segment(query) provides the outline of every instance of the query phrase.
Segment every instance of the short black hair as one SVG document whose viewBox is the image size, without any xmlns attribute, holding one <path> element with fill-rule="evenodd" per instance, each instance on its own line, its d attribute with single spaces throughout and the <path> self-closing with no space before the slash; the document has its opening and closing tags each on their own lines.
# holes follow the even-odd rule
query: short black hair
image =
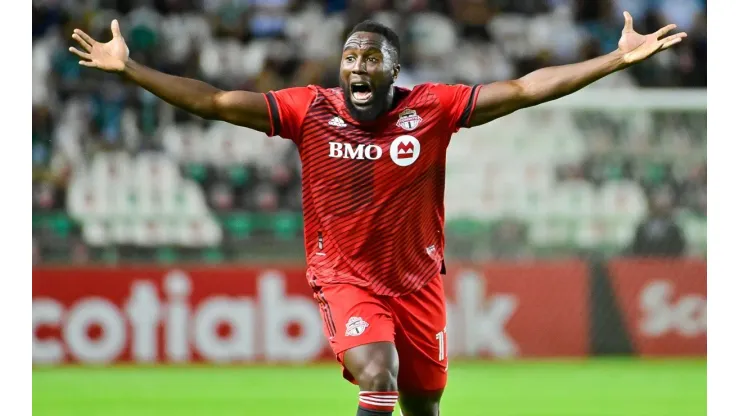
<svg viewBox="0 0 740 416">
<path fill-rule="evenodd" d="M 367 32 L 379 34 L 387 40 L 396 51 L 397 57 L 400 60 L 401 49 L 399 36 L 389 27 L 381 23 L 369 20 L 365 20 L 354 27 L 347 36 L 348 39 L 353 34 L 357 32 Z"/>
</svg>

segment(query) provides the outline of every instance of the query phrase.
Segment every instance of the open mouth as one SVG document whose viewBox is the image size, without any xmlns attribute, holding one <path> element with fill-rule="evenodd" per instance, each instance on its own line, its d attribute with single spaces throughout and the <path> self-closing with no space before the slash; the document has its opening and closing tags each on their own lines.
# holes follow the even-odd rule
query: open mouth
<svg viewBox="0 0 740 416">
<path fill-rule="evenodd" d="M 371 101 L 373 93 L 370 84 L 367 82 L 354 82 L 350 84 L 351 91 L 351 95 L 354 103 L 358 105 L 366 105 Z"/>
</svg>

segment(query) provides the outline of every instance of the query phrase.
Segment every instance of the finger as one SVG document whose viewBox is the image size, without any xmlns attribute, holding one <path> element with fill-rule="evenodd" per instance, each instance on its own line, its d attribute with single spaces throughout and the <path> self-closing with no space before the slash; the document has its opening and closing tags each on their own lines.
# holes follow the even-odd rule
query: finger
<svg viewBox="0 0 740 416">
<path fill-rule="evenodd" d="M 120 27 L 118 22 L 115 18 L 111 23 L 111 30 L 114 38 L 118 38 L 122 37 L 120 30 Z"/>
<path fill-rule="evenodd" d="M 71 52 L 79 57 L 85 59 L 90 60 L 92 59 L 90 54 L 81 51 L 73 47 L 70 47 L 69 50 Z"/>
<path fill-rule="evenodd" d="M 97 64 L 91 61 L 78 61 L 79 65 L 92 68 L 97 68 Z"/>
<path fill-rule="evenodd" d="M 84 32 L 82 30 L 76 29 L 74 31 L 75 35 L 76 34 L 80 37 L 92 47 L 93 46 L 97 43 L 97 42 Z"/>
<path fill-rule="evenodd" d="M 674 34 L 663 39 L 661 41 L 665 43 L 670 42 L 676 39 L 682 39 L 686 37 L 688 37 L 687 36 L 686 32 L 680 32 L 682 33 Z"/>
<path fill-rule="evenodd" d="M 675 35 L 668 38 L 666 38 L 663 42 L 660 49 L 664 50 L 669 48 L 681 42 L 685 36 L 681 37 L 676 37 Z"/>
<path fill-rule="evenodd" d="M 623 15 L 625 19 L 625 25 L 623 30 L 626 32 L 629 32 L 633 31 L 633 19 L 629 12 L 625 11 L 624 10 Z"/>
<path fill-rule="evenodd" d="M 80 46 L 88 52 L 92 50 L 92 46 L 78 35 L 73 33 L 72 38 L 77 41 Z"/>
<path fill-rule="evenodd" d="M 678 27 L 674 24 L 670 24 L 662 28 L 655 32 L 656 37 L 659 39 L 667 34 L 671 31 Z"/>
</svg>

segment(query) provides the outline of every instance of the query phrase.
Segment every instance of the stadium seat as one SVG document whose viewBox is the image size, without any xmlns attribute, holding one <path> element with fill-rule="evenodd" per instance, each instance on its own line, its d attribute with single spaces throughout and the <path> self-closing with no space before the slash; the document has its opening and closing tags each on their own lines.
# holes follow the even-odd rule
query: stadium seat
<svg viewBox="0 0 740 416">
<path fill-rule="evenodd" d="M 211 247 L 220 243 L 222 238 L 222 230 L 216 221 L 208 215 L 204 215 L 178 221 L 175 227 L 176 242 L 185 247 Z"/>
<path fill-rule="evenodd" d="M 533 55 L 534 51 L 528 39 L 528 19 L 524 16 L 516 14 L 506 14 L 502 13 L 496 15 L 487 25 L 489 31 L 501 46 L 506 54 L 511 57 L 517 59 L 527 57 Z"/>
<path fill-rule="evenodd" d="M 83 241 L 94 247 L 101 247 L 109 245 L 113 242 L 111 230 L 108 221 L 102 220 L 88 219 L 83 225 Z"/>
<path fill-rule="evenodd" d="M 223 182 L 219 182 L 214 184 L 207 189 L 209 206 L 218 211 L 227 211 L 233 209 L 236 202 L 233 188 L 227 183 Z"/>
<path fill-rule="evenodd" d="M 647 214 L 647 201 L 642 189 L 638 185 L 633 182 L 627 181 L 611 181 L 604 184 L 598 192 L 596 200 L 598 211 L 602 216 L 609 217 L 627 217 L 635 219 L 640 219 Z"/>
<path fill-rule="evenodd" d="M 302 226 L 302 222 L 300 214 L 285 212 L 287 213 L 279 213 L 273 216 L 272 220 L 273 222 L 273 230 L 274 234 L 277 239 L 291 240 L 296 238 L 300 233 Z"/>
<path fill-rule="evenodd" d="M 235 187 L 240 188 L 244 187 L 248 185 L 252 179 L 252 172 L 243 165 L 242 164 L 238 164 L 227 167 L 227 172 L 231 185 Z"/>
<path fill-rule="evenodd" d="M 597 207 L 596 194 L 592 184 L 585 181 L 577 180 L 572 180 L 557 185 L 551 192 L 552 198 L 549 203 L 551 209 L 550 214 L 558 217 L 579 220 L 581 219 L 586 220 L 595 216 Z"/>
<path fill-rule="evenodd" d="M 228 137 L 230 141 L 230 131 L 231 127 L 226 123 L 222 122 L 214 122 L 206 130 L 204 136 L 204 144 L 206 145 L 207 161 L 210 164 L 218 166 L 226 164 L 226 158 L 230 156 L 224 154 L 232 150 L 224 146 L 224 142 Z"/>
<path fill-rule="evenodd" d="M 582 249 L 596 249 L 604 244 L 604 242 L 608 241 L 609 227 L 608 223 L 604 220 L 599 218 L 593 218 L 589 219 L 584 219 L 578 222 L 575 238 L 577 246 Z"/>
<path fill-rule="evenodd" d="M 610 225 L 610 233 L 608 237 L 608 243 L 614 247 L 621 249 L 628 247 L 632 241 L 639 222 L 631 216 L 624 216 L 626 217 L 621 217 L 611 220 Z"/>
<path fill-rule="evenodd" d="M 98 187 L 96 189 L 85 174 L 78 173 L 73 176 L 67 189 L 67 195 L 66 206 L 71 216 L 77 220 L 82 221 L 89 218 L 97 218 L 106 217 L 109 212 L 109 201 L 102 192 L 98 192 Z"/>
<path fill-rule="evenodd" d="M 137 246 L 146 247 L 156 247 L 174 243 L 177 237 L 173 225 L 174 221 L 165 219 L 145 218 L 140 218 L 134 222 L 134 242 Z"/>
<path fill-rule="evenodd" d="M 155 257 L 158 263 L 163 264 L 171 264 L 176 263 L 179 259 L 178 251 L 170 247 L 161 247 L 156 250 Z"/>
<path fill-rule="evenodd" d="M 500 192 L 496 192 L 499 201 L 503 202 L 505 215 L 525 221 L 536 221 L 552 217 L 553 216 L 551 200 L 552 196 L 549 192 L 530 189 L 523 185 L 516 187 L 501 188 Z"/>
<path fill-rule="evenodd" d="M 127 245 L 134 244 L 135 238 L 135 228 L 136 220 L 128 217 L 118 217 L 113 219 L 112 218 L 110 232 L 110 241 L 117 245 Z"/>
<path fill-rule="evenodd" d="M 204 262 L 208 264 L 215 264 L 222 263 L 225 259 L 225 253 L 218 248 L 208 248 L 203 250 L 201 255 Z"/>
<path fill-rule="evenodd" d="M 212 40 L 208 40 L 203 43 L 201 52 L 199 56 L 200 70 L 207 79 L 217 79 L 223 76 L 224 70 L 226 68 L 225 63 L 225 57 L 220 44 Z"/>
<path fill-rule="evenodd" d="M 254 76 L 260 73 L 264 67 L 264 64 L 268 55 L 269 45 L 265 42 L 257 41 L 258 40 L 250 43 L 243 48 L 241 52 L 240 68 L 242 76 L 246 77 L 250 76 Z"/>
<path fill-rule="evenodd" d="M 529 241 L 538 248 L 549 248 L 554 249 L 561 248 L 571 243 L 574 239 L 574 222 L 555 218 L 539 219 L 530 223 L 529 230 Z"/>
<path fill-rule="evenodd" d="M 208 147 L 205 141 L 203 129 L 196 123 L 185 123 L 179 127 L 181 146 L 181 157 L 176 159 L 184 162 L 193 163 L 205 163 L 207 160 L 207 152 L 204 150 Z"/>
<path fill-rule="evenodd" d="M 209 174 L 207 166 L 203 164 L 199 163 L 190 163 L 185 166 L 185 177 L 202 184 L 207 181 Z"/>
<path fill-rule="evenodd" d="M 129 155 L 123 152 L 101 152 L 94 155 L 91 165 L 89 178 L 92 178 L 95 187 L 99 189 L 105 189 L 111 187 L 118 187 L 126 185 L 132 176 L 131 161 Z"/>
<path fill-rule="evenodd" d="M 706 219 L 691 214 L 686 220 L 682 221 L 682 227 L 687 240 L 693 246 L 705 247 L 707 242 L 707 224 Z"/>
<path fill-rule="evenodd" d="M 223 215 L 221 222 L 225 230 L 230 237 L 236 239 L 244 239 L 250 237 L 255 226 L 253 217 L 247 213 L 239 212 Z"/>
<path fill-rule="evenodd" d="M 52 214 L 49 219 L 49 224 L 52 231 L 56 237 L 64 239 L 69 237 L 73 231 L 75 227 L 73 222 L 65 212 Z"/>
<path fill-rule="evenodd" d="M 133 183 L 137 188 L 156 189 L 164 192 L 169 191 L 175 188 L 178 182 L 180 175 L 177 165 L 169 156 L 162 153 L 149 152 L 139 153 L 133 161 L 132 168 L 132 175 Z"/>
<path fill-rule="evenodd" d="M 470 237 L 482 234 L 488 231 L 488 227 L 485 227 L 481 221 L 469 218 L 458 218 L 447 221 L 446 228 L 452 234 L 463 237 Z"/>
<path fill-rule="evenodd" d="M 428 12 L 414 13 L 409 23 L 408 30 L 411 35 L 411 42 L 414 48 L 423 56 L 444 56 L 458 46 L 457 37 L 457 31 L 452 21 L 448 18 L 440 14 Z"/>
<path fill-rule="evenodd" d="M 201 188 L 193 182 L 185 180 L 178 185 L 173 194 L 175 205 L 174 210 L 176 215 L 180 217 L 188 218 L 201 216 L 207 212 L 205 197 Z"/>
</svg>

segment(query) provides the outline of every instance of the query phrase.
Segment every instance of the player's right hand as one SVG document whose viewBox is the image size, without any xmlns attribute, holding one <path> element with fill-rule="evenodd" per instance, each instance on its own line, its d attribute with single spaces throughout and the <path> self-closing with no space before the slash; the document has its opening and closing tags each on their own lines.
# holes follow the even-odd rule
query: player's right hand
<svg viewBox="0 0 740 416">
<path fill-rule="evenodd" d="M 80 57 L 79 65 L 100 69 L 109 72 L 120 72 L 124 70 L 129 54 L 129 50 L 121 34 L 119 25 L 117 20 L 113 20 L 111 24 L 111 29 L 113 37 L 111 41 L 104 43 L 97 42 L 81 30 L 75 29 L 72 37 L 81 46 L 84 51 L 82 51 L 70 46 L 69 51 Z"/>
</svg>

